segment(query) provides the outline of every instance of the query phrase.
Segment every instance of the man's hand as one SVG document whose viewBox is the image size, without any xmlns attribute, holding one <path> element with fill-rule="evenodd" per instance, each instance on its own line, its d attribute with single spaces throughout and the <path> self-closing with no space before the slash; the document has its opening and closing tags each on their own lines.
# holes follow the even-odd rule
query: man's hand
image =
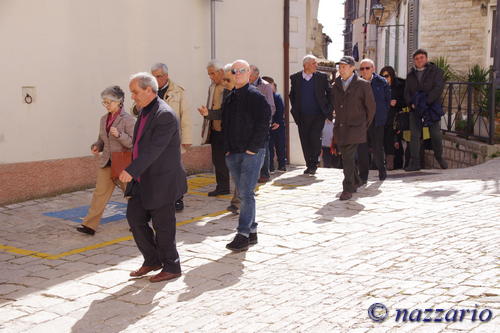
<svg viewBox="0 0 500 333">
<path fill-rule="evenodd" d="M 125 170 L 124 170 L 120 173 L 119 180 L 123 183 L 127 183 L 131 181 L 133 177 Z"/>
<path fill-rule="evenodd" d="M 201 107 L 197 109 L 199 113 L 203 116 L 208 116 L 208 110 L 206 106 L 201 106 Z"/>
<path fill-rule="evenodd" d="M 273 123 L 271 126 L 271 130 L 275 130 L 279 128 L 281 126 L 277 123 Z"/>
<path fill-rule="evenodd" d="M 120 133 L 116 127 L 111 127 L 110 130 L 110 134 L 117 138 L 120 136 Z"/>
<path fill-rule="evenodd" d="M 393 99 L 390 101 L 390 105 L 393 107 L 395 107 L 397 103 L 397 100 Z"/>
<path fill-rule="evenodd" d="M 257 154 L 249 150 L 246 150 L 246 154 L 253 155 Z"/>
<path fill-rule="evenodd" d="M 181 144 L 182 147 L 187 150 L 191 147 L 192 144 Z"/>
<path fill-rule="evenodd" d="M 399 149 L 400 145 L 399 142 L 395 142 L 394 144 L 394 148 L 397 149 Z"/>
<path fill-rule="evenodd" d="M 91 152 L 96 156 L 100 155 L 99 154 L 99 151 L 97 147 L 94 145 L 92 145 L 91 148 Z"/>
</svg>

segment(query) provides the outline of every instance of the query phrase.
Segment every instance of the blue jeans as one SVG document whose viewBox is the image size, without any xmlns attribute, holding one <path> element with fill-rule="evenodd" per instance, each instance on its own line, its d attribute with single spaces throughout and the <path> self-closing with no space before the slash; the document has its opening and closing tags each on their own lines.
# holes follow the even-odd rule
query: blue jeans
<svg viewBox="0 0 500 333">
<path fill-rule="evenodd" d="M 256 232 L 257 228 L 257 224 L 255 221 L 256 210 L 254 189 L 257 183 L 263 162 L 266 149 L 262 148 L 254 156 L 246 153 L 232 153 L 226 157 L 226 164 L 235 183 L 239 193 L 239 197 L 241 201 L 240 208 L 237 232 L 247 237 L 252 233 Z"/>
</svg>

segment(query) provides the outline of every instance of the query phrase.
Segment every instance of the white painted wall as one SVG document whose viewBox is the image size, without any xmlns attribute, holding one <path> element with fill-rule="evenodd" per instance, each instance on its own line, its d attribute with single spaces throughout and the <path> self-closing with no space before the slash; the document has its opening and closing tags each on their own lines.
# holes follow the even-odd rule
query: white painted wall
<svg viewBox="0 0 500 333">
<path fill-rule="evenodd" d="M 201 117 L 194 108 L 205 103 L 209 81 L 205 67 L 210 57 L 210 1 L 162 0 L 135 1 L 131 0 L 88 0 L 84 1 L 64 0 L 1 0 L 0 5 L 0 38 L 2 45 L 0 60 L 0 120 L 0 163 L 11 163 L 75 157 L 89 155 L 89 145 L 97 138 L 99 118 L 106 112 L 100 104 L 100 92 L 109 85 L 118 84 L 126 91 L 126 108 L 131 106 L 128 90 L 128 79 L 131 73 L 148 70 L 157 61 L 168 63 L 171 78 L 185 88 L 192 107 L 193 133 L 196 145 L 200 140 Z M 263 73 L 273 76 L 283 88 L 283 7 L 281 1 L 256 0 L 232 0 L 217 3 L 217 57 L 226 62 L 242 57 L 258 65 Z M 30 105 L 23 104 L 21 90 L 22 86 L 34 86 L 36 90 L 35 102 Z M 257 14 L 259 21 L 250 21 Z"/>
</svg>

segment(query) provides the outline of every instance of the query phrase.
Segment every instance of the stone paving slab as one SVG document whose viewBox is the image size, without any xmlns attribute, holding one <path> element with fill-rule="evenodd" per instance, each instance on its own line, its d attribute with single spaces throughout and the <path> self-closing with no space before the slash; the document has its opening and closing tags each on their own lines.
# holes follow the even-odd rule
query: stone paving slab
<svg viewBox="0 0 500 333">
<path fill-rule="evenodd" d="M 499 247 L 500 233 L 500 158 L 472 168 L 449 170 L 432 170 L 421 173 L 392 172 L 385 182 L 377 181 L 372 172 L 367 186 L 359 190 L 349 202 L 338 201 L 343 173 L 335 169 L 320 169 L 315 177 L 302 175 L 302 167 L 274 176 L 272 181 L 259 187 L 257 194 L 257 221 L 259 225 L 259 243 L 245 253 L 229 253 L 224 246 L 233 236 L 238 217 L 224 211 L 230 197 L 209 198 L 205 194 L 214 188 L 212 175 L 198 175 L 190 178 L 190 189 L 185 198 L 186 210 L 177 216 L 179 224 L 177 237 L 184 275 L 174 281 L 152 284 L 145 278 L 131 279 L 127 274 L 143 262 L 124 220 L 100 226 L 95 238 L 75 233 L 76 223 L 43 216 L 43 212 L 89 205 L 91 190 L 2 207 L 0 214 L 0 331 L 5 332 L 396 332 L 493 332 L 499 329 L 500 291 Z M 465 320 L 461 322 L 395 322 L 396 308 L 421 309 L 434 308 L 491 310 L 494 316 L 487 322 Z M 389 318 L 380 323 L 371 321 L 366 310 L 376 301 L 385 304 L 389 310 Z M 32 253 L 16 253 L 12 247 L 54 254 L 85 247 L 89 249 L 53 259 L 38 257 Z M 117 191 L 111 200 L 124 201 Z M 110 243 L 93 249 L 93 243 Z"/>
</svg>

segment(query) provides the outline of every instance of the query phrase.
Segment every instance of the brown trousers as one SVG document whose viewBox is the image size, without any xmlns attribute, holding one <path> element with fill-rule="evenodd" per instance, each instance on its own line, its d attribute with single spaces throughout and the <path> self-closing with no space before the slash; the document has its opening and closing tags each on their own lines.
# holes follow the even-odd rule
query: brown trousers
<svg viewBox="0 0 500 333">
<path fill-rule="evenodd" d="M 90 206 L 87 215 L 83 220 L 82 224 L 94 230 L 96 230 L 99 224 L 105 209 L 106 205 L 111 197 L 115 188 L 115 184 L 111 177 L 111 167 L 105 167 L 103 168 L 99 168 L 97 174 L 96 188 L 95 188 Z M 120 184 L 120 188 L 124 191 L 126 185 L 118 181 L 116 181 Z"/>
</svg>

